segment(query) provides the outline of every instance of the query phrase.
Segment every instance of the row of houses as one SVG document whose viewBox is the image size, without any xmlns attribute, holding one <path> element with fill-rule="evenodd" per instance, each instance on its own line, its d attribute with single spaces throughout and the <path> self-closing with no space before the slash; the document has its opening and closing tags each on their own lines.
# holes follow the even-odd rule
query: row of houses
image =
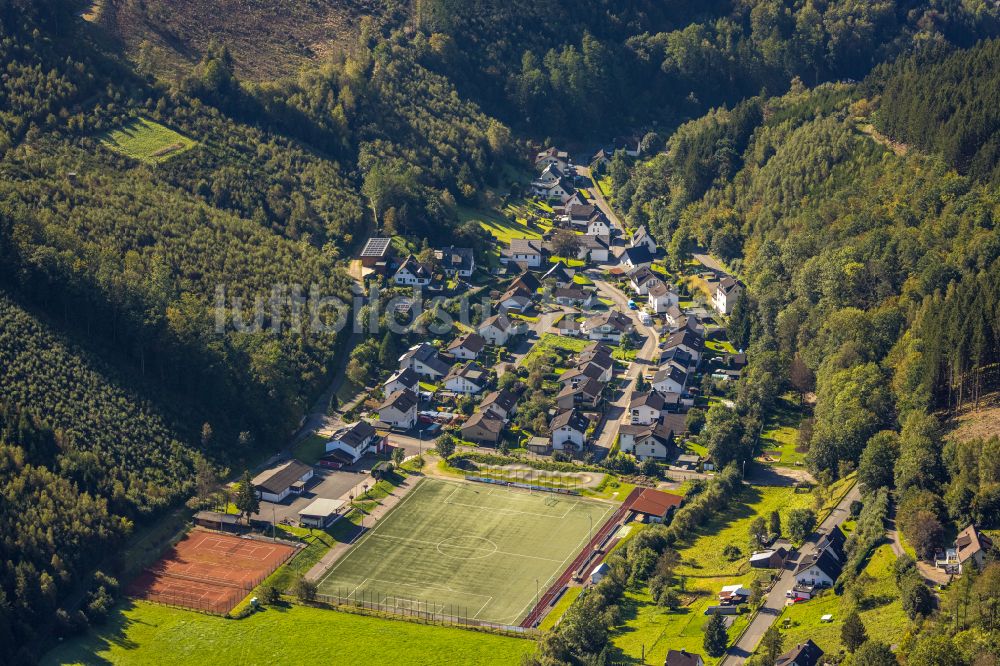
<svg viewBox="0 0 1000 666">
<path fill-rule="evenodd" d="M 804 642 L 797 644 L 774 660 L 775 666 L 819 666 L 824 663 L 822 659 L 824 653 L 810 638 Z M 704 666 L 705 662 L 701 655 L 683 650 L 669 649 L 664 662 L 664 666 Z"/>
</svg>

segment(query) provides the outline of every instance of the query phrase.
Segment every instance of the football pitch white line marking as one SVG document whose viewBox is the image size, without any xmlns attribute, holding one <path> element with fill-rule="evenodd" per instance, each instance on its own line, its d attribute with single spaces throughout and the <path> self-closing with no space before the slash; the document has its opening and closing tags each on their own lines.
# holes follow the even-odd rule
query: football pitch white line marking
<svg viewBox="0 0 1000 666">
<path fill-rule="evenodd" d="M 438 547 L 448 539 L 436 542 L 385 534 L 375 536 L 382 538 L 392 539 L 407 543 L 415 543 Z M 551 562 L 559 562 L 560 560 L 538 556 L 511 552 L 503 551 L 498 549 L 491 551 L 490 555 L 494 554 L 528 558 Z M 467 550 L 485 550 L 474 547 L 453 546 L 457 548 L 463 548 Z"/>
<path fill-rule="evenodd" d="M 545 592 L 547 592 L 554 579 L 561 575 L 566 569 L 566 567 L 570 560 L 580 554 L 582 547 L 588 543 L 593 535 L 588 532 L 577 545 L 563 561 L 556 570 L 543 584 L 539 585 L 537 596 L 532 598 L 524 607 L 509 620 L 502 624 L 513 624 L 523 617 L 527 611 L 533 607 Z M 600 517 L 597 521 L 599 530 L 610 513 L 614 511 L 616 507 L 607 507 Z"/>
<path fill-rule="evenodd" d="M 548 514 L 497 507 L 486 506 L 453 501 L 446 501 L 445 504 L 489 511 L 495 513 L 512 516 L 520 515 L 533 516 L 544 518 L 561 519 L 566 518 L 572 510 L 572 507 L 568 508 L 563 514 Z"/>
</svg>

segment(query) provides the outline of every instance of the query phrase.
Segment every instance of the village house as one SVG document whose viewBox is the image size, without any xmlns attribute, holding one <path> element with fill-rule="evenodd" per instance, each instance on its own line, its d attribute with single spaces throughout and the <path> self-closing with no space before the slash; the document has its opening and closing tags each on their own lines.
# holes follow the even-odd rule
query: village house
<svg viewBox="0 0 1000 666">
<path fill-rule="evenodd" d="M 590 380 L 594 380 L 602 383 L 607 381 L 604 369 L 595 363 L 589 362 L 580 364 L 573 368 L 567 370 L 558 377 L 558 381 L 565 385 L 569 385 L 574 387 Z"/>
<path fill-rule="evenodd" d="M 435 380 L 446 376 L 451 368 L 451 364 L 442 358 L 436 348 L 427 343 L 420 343 L 412 347 L 399 358 L 399 369 L 412 369 L 419 377 L 425 377 Z"/>
<path fill-rule="evenodd" d="M 572 450 L 581 451 L 586 441 L 586 434 L 589 427 L 589 420 L 574 408 L 557 414 L 550 422 L 550 429 L 552 436 L 552 448 L 557 451 Z"/>
<path fill-rule="evenodd" d="M 580 259 L 585 259 L 593 263 L 605 263 L 609 261 L 611 256 L 610 245 L 610 237 L 606 234 L 588 234 L 580 237 L 581 250 L 580 255 Z"/>
<path fill-rule="evenodd" d="M 586 231 L 586 235 L 599 236 L 610 236 L 611 231 L 611 227 L 607 219 L 602 213 L 591 218 L 587 224 Z"/>
<path fill-rule="evenodd" d="M 670 649 L 667 654 L 664 664 L 664 666 L 704 666 L 704 659 L 699 655 L 694 653 L 690 653 L 685 650 L 680 650 Z"/>
<path fill-rule="evenodd" d="M 797 585 L 814 588 L 821 588 L 832 587 L 842 572 L 843 565 L 831 546 L 804 558 L 799 564 L 794 574 Z"/>
<path fill-rule="evenodd" d="M 645 246 L 641 246 L 625 248 L 620 256 L 620 260 L 622 264 L 630 269 L 642 267 L 647 267 L 651 266 L 653 259 L 652 255 Z"/>
<path fill-rule="evenodd" d="M 619 445 L 622 452 L 634 454 L 639 460 L 653 459 L 662 461 L 670 458 L 675 451 L 677 437 L 685 432 L 685 415 L 664 413 L 653 422 L 646 424 L 626 424 L 621 426 L 619 430 Z"/>
<path fill-rule="evenodd" d="M 575 271 L 569 270 L 561 260 L 554 263 L 550 269 L 542 276 L 542 282 L 546 282 L 553 281 L 556 287 L 566 287 L 574 284 L 574 279 Z"/>
<path fill-rule="evenodd" d="M 676 303 L 669 306 L 664 313 L 664 319 L 669 328 L 677 328 L 682 320 L 687 318 L 686 317 L 683 312 Z"/>
<path fill-rule="evenodd" d="M 253 478 L 252 482 L 253 486 L 261 500 L 276 503 L 281 502 L 291 494 L 299 494 L 304 490 L 306 482 L 313 478 L 314 472 L 312 467 L 301 462 L 293 459 L 277 467 L 265 471 Z"/>
<path fill-rule="evenodd" d="M 664 283 L 660 282 L 649 287 L 648 292 L 648 301 L 649 309 L 652 313 L 657 314 L 665 313 L 671 306 L 675 306 L 678 302 L 678 295 L 668 286 Z"/>
<path fill-rule="evenodd" d="M 451 342 L 446 348 L 445 351 L 458 359 L 465 360 L 476 360 L 479 356 L 485 347 L 486 343 L 485 339 L 477 333 L 464 333 Z"/>
<path fill-rule="evenodd" d="M 935 566 L 950 573 L 961 574 L 970 563 L 978 570 L 982 570 L 986 555 L 993 546 L 992 540 L 985 534 L 977 530 L 975 525 L 969 525 L 958 534 L 954 546 L 935 557 Z"/>
<path fill-rule="evenodd" d="M 604 385 L 596 380 L 590 378 L 577 383 L 567 383 L 555 398 L 556 406 L 561 409 L 570 409 L 577 407 L 587 410 L 596 410 L 601 400 Z"/>
<path fill-rule="evenodd" d="M 676 349 L 684 352 L 690 356 L 696 365 L 701 360 L 704 344 L 704 340 L 700 337 L 690 330 L 685 328 L 670 335 L 661 346 L 664 354 L 671 354 Z"/>
<path fill-rule="evenodd" d="M 479 326 L 478 331 L 487 343 L 496 346 L 501 346 L 506 345 L 511 335 L 515 334 L 514 327 L 511 321 L 506 315 L 498 314 L 485 319 Z"/>
<path fill-rule="evenodd" d="M 547 200 L 560 200 L 572 196 L 576 190 L 569 178 L 563 177 L 551 183 L 543 183 L 538 181 L 532 182 L 532 192 L 534 195 Z"/>
<path fill-rule="evenodd" d="M 514 262 L 521 263 L 530 268 L 537 268 L 542 265 L 544 253 L 542 246 L 542 241 L 533 239 L 511 239 L 508 248 L 504 249 L 501 258 L 502 263 Z"/>
<path fill-rule="evenodd" d="M 630 247 L 643 247 L 648 251 L 650 255 L 655 255 L 657 251 L 657 246 L 655 240 L 650 236 L 646 227 L 641 225 L 630 237 Z"/>
<path fill-rule="evenodd" d="M 365 421 L 360 421 L 354 424 L 339 429 L 325 445 L 325 449 L 328 454 L 338 452 L 346 455 L 345 463 L 354 464 L 370 451 L 377 453 L 381 447 L 378 443 L 381 439 L 373 426 Z"/>
<path fill-rule="evenodd" d="M 649 488 L 644 488 L 629 508 L 631 512 L 637 516 L 641 516 L 649 522 L 658 523 L 668 523 L 674 512 L 683 505 L 683 497 L 678 495 Z"/>
<path fill-rule="evenodd" d="M 512 311 L 522 313 L 528 310 L 533 304 L 534 292 L 527 289 L 519 284 L 515 284 L 509 288 L 506 292 L 497 299 L 497 307 L 503 312 L 508 312 Z"/>
<path fill-rule="evenodd" d="M 590 168 L 593 170 L 600 170 L 600 169 L 608 166 L 613 156 L 609 151 L 602 147 L 591 159 L 590 164 Z"/>
<path fill-rule="evenodd" d="M 505 389 L 498 391 L 493 391 L 489 393 L 484 397 L 479 406 L 479 411 L 493 411 L 505 421 L 509 420 L 515 412 L 518 399 L 518 395 L 510 390 Z"/>
<path fill-rule="evenodd" d="M 581 336 L 580 323 L 571 315 L 560 316 L 560 319 L 553 324 L 556 334 L 575 337 Z"/>
<path fill-rule="evenodd" d="M 397 429 L 410 430 L 417 424 L 417 414 L 418 400 L 416 394 L 408 390 L 398 390 L 387 397 L 380 406 L 378 410 L 380 421 Z"/>
<path fill-rule="evenodd" d="M 481 410 L 474 412 L 460 429 L 462 439 L 471 442 L 496 446 L 504 429 L 505 423 L 504 419 L 493 410 Z"/>
<path fill-rule="evenodd" d="M 811 639 L 807 639 L 805 643 L 798 644 L 790 650 L 778 657 L 775 661 L 775 666 L 819 666 L 823 663 L 822 658 L 824 653 Z"/>
<path fill-rule="evenodd" d="M 742 285 L 735 279 L 728 275 L 720 280 L 716 287 L 712 301 L 713 307 L 720 313 L 724 315 L 730 315 L 735 304 L 743 290 Z"/>
<path fill-rule="evenodd" d="M 536 155 L 534 164 L 537 169 L 541 170 L 551 165 L 557 166 L 560 169 L 565 169 L 569 164 L 569 157 L 567 151 L 561 151 L 554 147 L 549 148 L 540 152 Z"/>
<path fill-rule="evenodd" d="M 567 175 L 557 164 L 548 164 L 542 171 L 535 182 L 547 186 L 559 181 Z"/>
<path fill-rule="evenodd" d="M 657 370 L 654 375 L 651 382 L 654 389 L 659 392 L 666 393 L 671 392 L 680 394 L 684 394 L 686 389 L 689 375 L 686 368 L 679 367 L 678 363 L 674 362 L 668 362 Z"/>
<path fill-rule="evenodd" d="M 430 284 L 433 278 L 433 271 L 430 267 L 417 261 L 413 255 L 408 255 L 404 261 L 400 264 L 393 277 L 394 284 L 408 286 L 426 286 Z"/>
<path fill-rule="evenodd" d="M 666 402 L 663 394 L 655 390 L 641 393 L 632 392 L 629 408 L 630 423 L 634 425 L 648 425 L 658 420 L 661 414 L 666 408 Z"/>
<path fill-rule="evenodd" d="M 591 340 L 608 341 L 619 343 L 624 335 L 630 335 L 634 327 L 631 319 L 626 315 L 615 310 L 611 310 L 585 319 L 581 325 L 581 332 Z"/>
<path fill-rule="evenodd" d="M 465 364 L 457 364 L 445 378 L 443 384 L 445 390 L 460 394 L 471 395 L 478 394 L 486 387 L 488 380 L 488 372 L 473 360 Z"/>
<path fill-rule="evenodd" d="M 567 306 L 588 308 L 593 307 L 597 300 L 595 292 L 578 286 L 569 286 L 567 287 L 556 287 L 553 291 L 553 295 L 557 303 Z"/>
<path fill-rule="evenodd" d="M 453 277 L 455 276 L 467 278 L 472 276 L 475 268 L 475 260 L 472 248 L 449 246 L 435 251 L 435 255 L 439 261 L 443 272 L 447 275 Z"/>
<path fill-rule="evenodd" d="M 419 389 L 419 377 L 411 368 L 407 367 L 396 372 L 387 380 L 383 386 L 384 394 L 389 395 L 397 391 L 404 390 L 417 393 Z"/>
<path fill-rule="evenodd" d="M 638 295 L 647 295 L 651 286 L 656 285 L 662 285 L 663 283 L 659 276 L 646 266 L 642 266 L 629 272 L 628 277 L 629 281 L 629 285 Z"/>
</svg>

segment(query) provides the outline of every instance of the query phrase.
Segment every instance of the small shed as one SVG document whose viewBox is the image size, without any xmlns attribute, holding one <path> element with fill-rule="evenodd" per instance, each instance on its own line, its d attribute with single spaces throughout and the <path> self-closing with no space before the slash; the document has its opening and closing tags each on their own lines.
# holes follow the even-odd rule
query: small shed
<svg viewBox="0 0 1000 666">
<path fill-rule="evenodd" d="M 767 569 L 777 569 L 782 567 L 788 551 L 783 547 L 778 548 L 761 551 L 752 554 L 749 561 L 752 568 Z"/>
<path fill-rule="evenodd" d="M 546 455 L 552 452 L 551 443 L 549 438 L 536 436 L 531 438 L 526 444 L 526 448 L 531 452 L 540 455 Z"/>
<path fill-rule="evenodd" d="M 597 584 L 607 575 L 609 568 L 606 562 L 602 562 L 593 569 L 590 574 L 590 578 L 591 584 Z"/>
<path fill-rule="evenodd" d="M 320 498 L 313 501 L 310 505 L 299 511 L 299 521 L 302 526 L 323 529 L 341 517 L 340 511 L 345 504 L 344 500 L 336 499 L 324 499 Z"/>
<path fill-rule="evenodd" d="M 240 521 L 240 516 L 232 514 L 203 510 L 194 514 L 193 521 L 197 526 L 223 531 L 229 531 L 238 532 L 247 529 Z"/>
</svg>

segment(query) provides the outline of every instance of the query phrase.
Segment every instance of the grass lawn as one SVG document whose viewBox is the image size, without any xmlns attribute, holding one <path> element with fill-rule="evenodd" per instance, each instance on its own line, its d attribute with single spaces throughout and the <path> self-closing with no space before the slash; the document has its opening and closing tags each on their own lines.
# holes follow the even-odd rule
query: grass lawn
<svg viewBox="0 0 1000 666">
<path fill-rule="evenodd" d="M 585 266 L 585 262 L 579 259 L 555 256 L 551 256 L 549 260 L 550 263 L 563 263 L 569 268 L 581 268 Z"/>
<path fill-rule="evenodd" d="M 748 529 L 751 521 L 758 516 L 767 517 L 772 510 L 778 510 L 784 517 L 791 509 L 811 506 L 812 496 L 808 493 L 795 493 L 792 488 L 746 487 L 741 497 L 731 503 L 731 509 L 718 515 L 700 528 L 692 541 L 678 548 L 683 562 L 676 568 L 676 575 L 685 579 L 685 606 L 675 612 L 656 606 L 646 590 L 628 592 L 625 607 L 627 620 L 624 627 L 614 632 L 613 643 L 629 658 L 640 658 L 645 648 L 647 663 L 662 663 L 668 649 L 685 649 L 702 654 L 703 625 L 708 619 L 704 614 L 707 607 L 715 603 L 715 596 L 723 585 L 739 583 L 749 585 L 755 575 L 748 565 Z M 722 553 L 723 548 L 730 544 L 738 546 L 743 553 L 739 559 L 730 562 Z M 748 621 L 745 616 L 738 616 L 729 632 L 734 638 Z M 706 658 L 706 663 L 713 664 L 717 662 Z"/>
<path fill-rule="evenodd" d="M 118 129 L 109 132 L 100 138 L 101 143 L 110 149 L 137 160 L 150 164 L 163 162 L 197 145 L 195 141 L 153 121 L 143 118 L 138 118 Z"/>
<path fill-rule="evenodd" d="M 736 350 L 732 344 L 727 340 L 720 341 L 710 340 L 705 340 L 705 347 L 719 354 L 735 354 Z"/>
<path fill-rule="evenodd" d="M 570 353 L 577 353 L 583 350 L 590 342 L 584 339 L 547 333 L 542 335 L 541 339 L 534 345 L 524 359 L 523 364 L 527 365 L 537 356 L 553 352 L 563 355 Z"/>
<path fill-rule="evenodd" d="M 761 434 L 759 449 L 763 451 L 777 451 L 780 455 L 769 460 L 759 460 L 768 464 L 787 467 L 800 466 L 804 464 L 806 453 L 797 451 L 799 425 L 804 415 L 803 409 L 798 403 L 797 398 L 786 395 L 777 400 L 774 413 L 769 416 L 765 429 Z"/>
<path fill-rule="evenodd" d="M 899 591 L 895 584 L 892 568 L 896 559 L 890 544 L 884 544 L 876 549 L 859 578 L 863 589 L 860 605 L 860 615 L 870 638 L 892 645 L 899 642 L 909 622 L 901 605 Z M 843 647 L 841 640 L 841 629 L 844 619 L 851 609 L 851 602 L 830 590 L 818 597 L 787 608 L 777 623 L 785 635 L 785 646 L 791 646 L 810 637 L 827 654 L 837 654 Z M 833 615 L 833 622 L 821 623 L 820 618 L 827 614 Z"/>
<path fill-rule="evenodd" d="M 615 508 L 608 504 L 547 493 L 528 493 L 485 484 L 461 484 L 425 478 L 384 518 L 342 557 L 320 581 L 319 593 L 352 597 L 382 595 L 396 598 L 392 603 L 409 605 L 418 600 L 441 613 L 463 613 L 472 618 L 513 625 L 527 614 L 536 596 L 535 579 L 544 591 L 582 548 L 590 533 L 591 519 L 595 530 Z"/>
<path fill-rule="evenodd" d="M 574 283 L 584 286 L 593 286 L 594 282 L 588 277 L 582 273 L 576 273 L 573 277 Z"/>
<path fill-rule="evenodd" d="M 612 196 L 612 181 L 610 175 L 603 175 L 596 182 L 598 188 L 604 196 L 610 203 Z"/>
<path fill-rule="evenodd" d="M 585 496 L 622 502 L 636 486 L 621 480 L 612 475 L 608 474 L 596 489 L 588 490 L 583 490 L 582 493 Z"/>
<path fill-rule="evenodd" d="M 544 619 L 539 625 L 540 631 L 546 631 L 554 627 L 558 621 L 562 617 L 572 604 L 580 595 L 583 589 L 582 587 L 570 587 L 567 590 Z"/>
<path fill-rule="evenodd" d="M 314 433 L 300 442 L 294 449 L 294 457 L 307 464 L 314 465 L 326 454 L 325 446 L 329 438 Z"/>
<path fill-rule="evenodd" d="M 61 645 L 43 657 L 42 664 L 119 664 L 161 666 L 177 666 L 282 663 L 331 663 L 332 654 L 336 663 L 473 664 L 520 663 L 521 656 L 534 650 L 534 641 L 450 628 L 416 624 L 299 606 L 273 607 L 238 621 L 142 602 L 120 604 L 113 610 L 106 625 Z"/>
<path fill-rule="evenodd" d="M 458 215 L 461 222 L 474 221 L 478 222 L 481 227 L 493 235 L 501 245 L 506 245 L 514 238 L 540 239 L 544 228 L 540 227 L 536 229 L 529 228 L 522 218 L 515 222 L 494 211 L 458 206 Z"/>
</svg>

